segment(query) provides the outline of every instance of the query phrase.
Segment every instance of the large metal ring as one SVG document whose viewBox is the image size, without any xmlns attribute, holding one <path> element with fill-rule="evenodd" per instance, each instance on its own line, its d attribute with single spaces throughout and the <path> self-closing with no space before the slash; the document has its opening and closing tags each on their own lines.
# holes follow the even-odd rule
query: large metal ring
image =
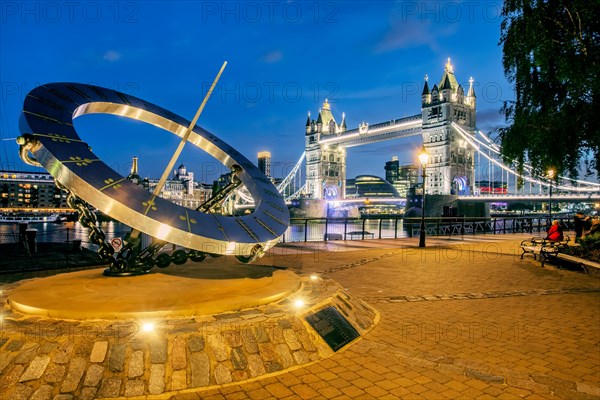
<svg viewBox="0 0 600 400">
<path fill-rule="evenodd" d="M 256 205 L 255 212 L 242 216 L 224 216 L 196 211 L 180 206 L 152 194 L 120 175 L 99 159 L 78 135 L 72 123 L 75 118 L 87 114 L 112 114 L 146 122 L 182 137 L 190 123 L 185 119 L 169 111 L 132 96 L 109 89 L 85 84 L 73 83 L 52 83 L 35 88 L 26 97 L 20 120 L 20 132 L 25 135 L 32 135 L 33 143 L 29 150 L 40 164 L 60 183 L 78 197 L 109 216 L 135 229 L 161 240 L 208 253 L 249 256 L 256 252 L 255 248 L 258 244 L 265 250 L 275 245 L 289 225 L 289 212 L 283 199 L 273 184 L 245 157 L 226 143 L 199 126 L 195 126 L 188 141 L 208 153 L 229 168 L 237 164 L 243 169 L 238 176 L 251 195 Z"/>
</svg>

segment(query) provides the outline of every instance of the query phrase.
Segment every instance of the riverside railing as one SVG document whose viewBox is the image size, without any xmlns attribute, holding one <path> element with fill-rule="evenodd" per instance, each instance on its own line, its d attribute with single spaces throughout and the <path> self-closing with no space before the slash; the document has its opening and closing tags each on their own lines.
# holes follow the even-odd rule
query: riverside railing
<svg viewBox="0 0 600 400">
<path fill-rule="evenodd" d="M 420 228 L 420 218 L 387 217 L 374 217 L 370 218 L 292 218 L 290 226 L 282 237 L 281 242 L 296 242 L 342 240 L 391 239 L 418 236 Z M 458 217 L 431 217 L 425 218 L 426 235 L 431 236 L 442 236 L 486 234 L 525 233 L 544 234 L 550 222 L 547 216 L 507 216 L 505 217 L 478 218 Z M 69 243 L 74 242 L 88 248 L 95 250 L 95 246 L 88 242 L 88 230 L 76 224 L 71 229 L 58 225 L 52 225 L 47 228 L 37 226 L 36 243 Z M 19 240 L 19 232 L 15 225 L 15 229 L 0 231 L 0 245 L 17 244 Z M 129 228 L 121 224 L 115 224 L 107 233 L 107 237 L 124 237 Z M 552 216 L 559 221 L 565 230 L 573 230 L 573 217 L 564 216 Z"/>
<path fill-rule="evenodd" d="M 390 239 L 419 236 L 421 218 L 385 217 L 377 217 L 375 218 L 292 218 L 288 229 L 282 237 L 282 242 L 345 240 Z M 548 216 L 507 216 L 503 217 L 472 218 L 468 217 L 431 217 L 425 218 L 425 228 L 427 236 L 442 236 L 486 234 L 527 233 L 545 234 L 550 222 Z M 573 230 L 573 225 L 572 217 L 554 216 L 565 230 Z"/>
<path fill-rule="evenodd" d="M 37 231 L 34 245 L 25 247 L 24 238 L 20 234 L 17 226 L 0 226 L 0 251 L 3 255 L 0 265 L 0 274 L 51 269 L 61 269 L 79 266 L 97 265 L 98 259 L 94 258 L 94 253 L 76 251 L 81 246 L 94 251 L 97 247 L 89 243 L 87 230 L 77 223 L 70 228 L 64 226 L 49 224 L 35 224 Z M 388 239 L 419 236 L 421 218 L 376 217 L 378 218 L 305 218 L 293 218 L 289 227 L 282 238 L 282 242 L 297 242 L 343 240 Z M 550 221 L 547 216 L 509 216 L 486 218 L 437 217 L 425 219 L 427 236 L 521 233 L 528 233 L 534 236 L 544 236 Z M 103 227 L 107 233 L 107 237 L 123 237 L 130 229 L 124 225 L 117 223 L 104 223 Z M 565 230 L 573 230 L 572 217 L 555 216 L 561 223 Z M 37 246 L 41 248 L 40 257 L 35 257 Z M 52 257 L 42 256 L 52 250 Z"/>
<path fill-rule="evenodd" d="M 72 223 L 70 227 L 58 224 L 47 223 L 41 224 L 34 223 L 27 226 L 35 231 L 35 241 L 38 243 L 63 243 L 68 246 L 72 245 L 76 247 L 80 246 L 95 250 L 98 248 L 90 242 L 89 235 L 89 230 L 78 223 Z M 0 245 L 6 245 L 17 244 L 24 239 L 17 224 L 6 224 L 0 226 Z M 131 228 L 119 223 L 105 223 L 101 225 L 107 235 L 107 238 L 118 237 L 124 237 Z M 26 231 L 22 232 L 26 235 Z"/>
<path fill-rule="evenodd" d="M 86 229 L 78 225 L 73 228 L 68 228 L 58 225 L 43 229 L 38 227 L 36 223 L 30 225 L 35 231 L 35 241 L 38 243 L 66 243 L 67 245 L 74 242 L 80 244 L 88 244 L 88 234 Z M 15 224 L 14 229 L 0 233 L 0 244 L 6 245 L 9 244 L 17 244 L 24 239 L 18 230 L 18 226 Z"/>
</svg>

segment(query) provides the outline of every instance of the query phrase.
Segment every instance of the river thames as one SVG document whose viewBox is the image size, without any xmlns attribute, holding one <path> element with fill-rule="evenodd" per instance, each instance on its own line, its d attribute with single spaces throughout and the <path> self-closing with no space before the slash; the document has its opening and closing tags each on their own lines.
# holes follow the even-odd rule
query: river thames
<svg viewBox="0 0 600 400">
<path fill-rule="evenodd" d="M 404 220 L 386 219 L 382 220 L 376 219 L 363 220 L 359 219 L 339 220 L 331 220 L 326 223 L 322 218 L 318 220 L 292 220 L 291 224 L 281 239 L 284 242 L 313 241 L 321 241 L 325 239 L 326 231 L 329 240 L 352 239 L 360 239 L 406 237 L 407 233 L 404 229 Z M 88 234 L 89 230 L 77 222 L 71 223 L 33 223 L 28 225 L 28 229 L 37 229 L 37 242 L 63 243 L 80 240 L 84 248 L 95 249 L 94 245 L 89 242 Z M 106 235 L 107 240 L 118 237 L 123 238 L 131 229 L 124 224 L 112 221 L 110 222 L 102 222 L 99 226 Z M 18 242 L 19 225 L 3 223 L 0 227 L 0 243 L 6 244 Z"/>
</svg>

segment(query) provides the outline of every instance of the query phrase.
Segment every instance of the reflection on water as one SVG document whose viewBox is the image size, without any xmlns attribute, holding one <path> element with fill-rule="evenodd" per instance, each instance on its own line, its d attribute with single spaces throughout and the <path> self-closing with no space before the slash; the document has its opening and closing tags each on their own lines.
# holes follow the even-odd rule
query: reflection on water
<svg viewBox="0 0 600 400">
<path fill-rule="evenodd" d="M 365 239 L 376 238 L 382 238 L 407 237 L 402 220 L 370 220 L 330 221 L 320 221 L 298 222 L 294 221 L 287 230 L 282 241 L 288 242 L 305 241 L 323 241 L 326 232 L 330 238 L 362 239 L 362 232 L 365 231 Z M 37 229 L 37 242 L 66 243 L 68 234 L 68 241 L 81 240 L 82 246 L 96 251 L 97 246 L 90 243 L 89 230 L 85 228 L 79 222 L 61 223 L 35 223 L 27 225 L 29 229 Z M 116 237 L 124 238 L 131 228 L 118 222 L 102 222 L 99 227 L 105 233 L 107 241 Z M 9 224 L 1 223 L 0 228 L 0 243 L 18 243 L 19 224 Z"/>
<path fill-rule="evenodd" d="M 392 238 L 399 238 L 408 236 L 404 229 L 404 225 L 403 220 L 384 219 L 382 220 L 375 219 L 371 220 L 326 221 L 322 220 L 303 222 L 305 221 L 293 222 L 285 233 L 284 237 L 284 241 L 288 242 L 307 241 L 323 241 L 326 233 L 330 239 L 342 240 L 359 239 L 363 238 L 363 230 L 365 239 Z"/>
<path fill-rule="evenodd" d="M 413 236 L 418 235 L 421 222 L 417 219 L 410 220 L 394 219 L 342 220 L 293 220 L 280 241 L 287 242 L 314 241 L 324 241 L 327 234 L 329 240 L 346 240 L 402 238 L 409 236 L 407 232 L 411 231 Z M 425 221 L 425 228 L 428 235 L 459 235 L 481 233 L 492 233 L 540 232 L 546 227 L 546 217 L 529 218 L 525 217 L 508 217 L 506 218 L 492 218 L 453 220 L 447 221 L 435 219 Z M 37 229 L 37 242 L 44 242 L 64 243 L 68 241 L 81 240 L 82 246 L 95 251 L 98 247 L 90 243 L 88 230 L 78 223 L 69 222 L 60 224 L 50 223 L 29 224 L 29 228 Z M 105 234 L 107 242 L 116 237 L 124 238 L 131 228 L 118 222 L 104 222 L 99 225 Z M 19 224 L 0 223 L 0 244 L 18 243 Z M 142 242 L 145 247 L 150 243 L 150 238 L 146 235 L 142 235 Z"/>
<path fill-rule="evenodd" d="M 85 228 L 78 222 L 70 222 L 60 224 L 54 223 L 32 223 L 28 224 L 28 229 L 37 229 L 37 242 L 66 243 L 67 241 L 81 240 L 82 246 L 94 250 L 98 248 L 89 241 L 89 229 Z M 131 229 L 127 226 L 118 222 L 102 222 L 100 227 L 106 236 L 107 240 L 116 237 L 123 237 Z M 2 223 L 0 226 L 0 243 L 14 243 L 18 242 L 19 224 L 10 224 Z"/>
</svg>

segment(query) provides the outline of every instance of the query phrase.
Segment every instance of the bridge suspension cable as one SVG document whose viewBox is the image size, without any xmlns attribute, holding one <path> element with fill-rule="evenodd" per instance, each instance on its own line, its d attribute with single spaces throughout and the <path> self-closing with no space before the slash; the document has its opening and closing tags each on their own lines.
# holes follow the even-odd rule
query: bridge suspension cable
<svg viewBox="0 0 600 400">
<path fill-rule="evenodd" d="M 501 155 L 501 147 L 496 144 L 486 135 L 480 131 L 476 131 L 484 138 L 485 142 L 470 134 L 457 124 L 453 122 L 452 126 L 461 136 L 469 144 L 482 156 L 502 170 L 514 176 L 535 184 L 546 187 L 552 186 L 553 188 L 567 191 L 584 192 L 594 192 L 600 190 L 600 184 L 569 178 L 570 177 L 559 176 L 559 180 L 565 180 L 579 184 L 589 186 L 587 187 L 582 187 L 559 185 L 554 185 L 549 181 L 541 180 L 533 177 L 532 173 L 533 169 L 529 164 L 524 164 L 524 170 L 530 173 L 530 176 L 519 173 L 510 168 L 503 163 L 499 161 L 481 148 L 482 147 L 499 156 Z"/>
<path fill-rule="evenodd" d="M 304 183 L 298 190 L 290 195 L 290 196 L 286 198 L 286 201 L 291 200 L 297 199 L 303 192 L 305 192 L 306 187 L 306 183 Z"/>
<path fill-rule="evenodd" d="M 486 134 L 479 130 L 476 132 L 479 133 L 489 145 L 486 144 L 475 138 L 473 138 L 474 140 L 499 156 L 501 155 L 501 147 L 492 141 Z M 600 183 L 596 183 L 572 178 L 564 176 L 559 176 L 560 179 L 578 183 L 592 186 L 600 188 Z M 533 171 L 533 167 L 528 164 L 524 164 L 524 169 L 530 173 Z M 544 182 L 544 186 L 548 184 Z"/>
<path fill-rule="evenodd" d="M 289 185 L 295 177 L 305 158 L 307 152 L 303 152 L 299 159 L 293 168 L 283 181 L 277 186 L 277 188 L 280 193 L 284 193 L 285 190 Z"/>
<path fill-rule="evenodd" d="M 515 177 L 515 193 L 517 189 L 516 179 L 522 179 L 530 184 L 530 194 L 533 185 L 539 185 L 541 194 L 542 187 L 560 190 L 567 192 L 586 193 L 598 193 L 600 189 L 600 183 L 590 182 L 559 175 L 559 183 L 555 184 L 548 180 L 540 179 L 534 176 L 531 164 L 524 164 L 522 174 L 504 163 L 501 157 L 501 146 L 497 144 L 483 132 L 479 130 L 473 135 L 454 122 L 450 126 L 475 150 L 479 157 L 481 156 L 490 163 L 490 167 L 493 165 L 502 171 L 502 186 L 506 176 L 506 189 L 510 186 L 509 176 Z M 296 199 L 306 191 L 306 182 L 302 182 L 301 175 L 301 168 L 306 157 L 306 152 L 303 152 L 294 166 L 283 180 L 276 186 L 278 190 L 284 197 L 286 201 Z M 246 189 L 242 187 L 236 191 L 238 204 L 253 205 L 254 201 Z M 488 173 L 488 181 L 489 185 L 495 174 L 491 169 Z M 574 186 L 564 185 L 568 181 Z M 300 181 L 299 186 L 293 183 Z"/>
<path fill-rule="evenodd" d="M 299 188 L 294 191 L 288 189 L 296 179 L 296 177 L 299 172 L 303 162 L 306 156 L 306 152 L 303 152 L 299 159 L 285 178 L 276 186 L 278 191 L 283 195 L 285 200 L 287 201 L 298 198 L 304 191 L 306 187 L 306 183 L 301 184 Z M 236 192 L 239 201 L 244 204 L 249 205 L 254 204 L 254 201 L 245 187 L 240 187 Z M 291 194 L 286 195 L 286 192 L 292 192 Z"/>
</svg>

